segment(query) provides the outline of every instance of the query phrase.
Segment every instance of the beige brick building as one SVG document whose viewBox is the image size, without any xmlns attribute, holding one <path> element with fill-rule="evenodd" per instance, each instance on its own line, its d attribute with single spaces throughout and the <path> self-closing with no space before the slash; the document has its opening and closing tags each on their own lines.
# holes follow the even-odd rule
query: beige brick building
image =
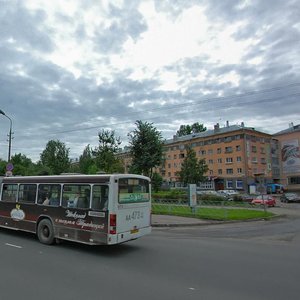
<svg viewBox="0 0 300 300">
<path fill-rule="evenodd" d="M 191 146 L 195 151 L 198 159 L 204 158 L 209 168 L 207 173 L 208 181 L 201 184 L 201 188 L 205 189 L 233 189 L 242 190 L 248 192 L 251 186 L 257 186 L 258 180 L 257 175 L 261 173 L 264 183 L 281 183 L 289 190 L 300 190 L 300 156 L 299 152 L 300 136 L 300 125 L 295 126 L 291 123 L 289 128 L 272 135 L 247 127 L 242 123 L 239 125 L 231 125 L 227 122 L 226 127 L 221 127 L 217 123 L 212 130 L 180 137 L 175 136 L 171 139 L 165 141 L 164 150 L 163 163 L 157 170 L 162 176 L 166 184 L 172 187 L 178 187 L 182 186 L 177 174 L 186 155 L 186 146 Z M 118 154 L 123 160 L 126 173 L 131 163 L 131 158 L 127 149 L 125 149 Z"/>
<path fill-rule="evenodd" d="M 192 147 L 196 153 L 198 159 L 204 158 L 209 168 L 207 175 L 210 180 L 202 185 L 202 188 L 215 189 L 235 189 L 248 191 L 250 185 L 256 185 L 257 181 L 256 174 L 263 174 L 265 184 L 266 183 L 278 180 L 279 174 L 274 177 L 272 167 L 272 160 L 276 155 L 276 151 L 271 152 L 271 148 L 276 149 L 277 145 L 277 141 L 272 139 L 271 135 L 261 132 L 249 127 L 245 127 L 243 123 L 240 125 L 230 125 L 227 121 L 227 126 L 221 127 L 217 123 L 214 127 L 214 129 L 203 132 L 180 137 L 174 136 L 173 139 L 167 140 L 164 147 L 164 162 L 159 170 L 165 181 L 172 186 L 181 186 L 177 174 L 186 155 L 186 146 L 188 145 Z"/>
</svg>

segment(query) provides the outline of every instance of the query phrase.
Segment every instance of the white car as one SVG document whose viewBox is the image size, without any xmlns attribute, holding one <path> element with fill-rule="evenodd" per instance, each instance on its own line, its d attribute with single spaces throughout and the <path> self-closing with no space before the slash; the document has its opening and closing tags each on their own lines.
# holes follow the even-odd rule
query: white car
<svg viewBox="0 0 300 300">
<path fill-rule="evenodd" d="M 232 196 L 240 194 L 239 193 L 239 192 L 235 190 L 220 190 L 217 192 L 224 194 L 228 196 Z"/>
</svg>

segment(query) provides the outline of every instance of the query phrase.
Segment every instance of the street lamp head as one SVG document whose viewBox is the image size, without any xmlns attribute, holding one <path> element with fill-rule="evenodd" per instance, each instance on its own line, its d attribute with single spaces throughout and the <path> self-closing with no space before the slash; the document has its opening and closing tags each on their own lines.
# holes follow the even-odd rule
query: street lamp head
<svg viewBox="0 0 300 300">
<path fill-rule="evenodd" d="M 0 109 L 0 114 L 4 115 L 5 117 L 5 113 Z"/>
</svg>

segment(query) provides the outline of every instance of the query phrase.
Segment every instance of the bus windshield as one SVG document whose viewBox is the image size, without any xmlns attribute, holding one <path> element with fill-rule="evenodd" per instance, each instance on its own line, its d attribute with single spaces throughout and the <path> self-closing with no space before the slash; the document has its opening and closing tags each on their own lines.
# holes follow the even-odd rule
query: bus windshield
<svg viewBox="0 0 300 300">
<path fill-rule="evenodd" d="M 146 202 L 150 201 L 149 188 L 149 183 L 148 181 L 144 179 L 132 178 L 122 178 L 120 179 L 119 180 L 119 203 L 125 204 L 126 203 L 135 203 Z"/>
</svg>

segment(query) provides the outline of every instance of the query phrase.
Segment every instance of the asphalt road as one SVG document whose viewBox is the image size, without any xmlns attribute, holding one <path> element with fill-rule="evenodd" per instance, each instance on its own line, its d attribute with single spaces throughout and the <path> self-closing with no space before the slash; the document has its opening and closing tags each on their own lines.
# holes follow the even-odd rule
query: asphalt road
<svg viewBox="0 0 300 300">
<path fill-rule="evenodd" d="M 16 232 L 0 229 L 0 299 L 7 300 L 14 299 L 60 299 L 83 299 L 87 300 L 98 299 L 188 299 L 206 300 L 213 299 L 219 300 L 288 299 L 299 299 L 300 291 L 300 215 L 294 214 L 293 216 L 280 218 L 273 221 L 264 221 L 194 227 L 154 229 L 152 234 L 132 242 L 112 247 L 93 247 L 64 242 L 56 246 L 46 246 L 39 243 L 35 237 L 30 234 Z"/>
</svg>

